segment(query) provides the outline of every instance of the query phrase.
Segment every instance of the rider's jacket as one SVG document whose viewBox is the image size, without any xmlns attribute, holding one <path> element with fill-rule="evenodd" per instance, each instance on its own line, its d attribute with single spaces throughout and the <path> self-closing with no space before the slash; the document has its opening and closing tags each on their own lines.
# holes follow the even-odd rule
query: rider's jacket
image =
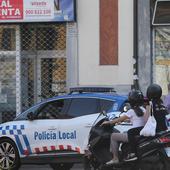
<svg viewBox="0 0 170 170">
<path fill-rule="evenodd" d="M 162 103 L 162 102 L 160 103 L 153 101 L 153 114 L 155 118 L 157 123 L 156 132 L 164 131 L 168 129 L 167 128 L 166 115 L 168 114 L 168 110 L 167 112 L 166 108 Z"/>
</svg>

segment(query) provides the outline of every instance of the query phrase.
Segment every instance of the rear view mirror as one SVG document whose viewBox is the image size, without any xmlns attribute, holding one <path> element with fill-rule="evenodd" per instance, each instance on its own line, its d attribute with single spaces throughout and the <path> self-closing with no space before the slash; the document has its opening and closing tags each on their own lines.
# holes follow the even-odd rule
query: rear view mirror
<svg viewBox="0 0 170 170">
<path fill-rule="evenodd" d="M 33 120 L 35 119 L 34 113 L 33 112 L 29 112 L 27 115 L 28 120 L 32 121 Z"/>
</svg>

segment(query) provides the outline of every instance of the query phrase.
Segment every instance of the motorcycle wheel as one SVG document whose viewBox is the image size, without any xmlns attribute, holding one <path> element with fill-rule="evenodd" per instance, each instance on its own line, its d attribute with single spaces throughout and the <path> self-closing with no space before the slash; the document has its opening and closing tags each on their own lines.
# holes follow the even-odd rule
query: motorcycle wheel
<svg viewBox="0 0 170 170">
<path fill-rule="evenodd" d="M 73 163 L 57 163 L 55 164 L 50 164 L 50 167 L 54 170 L 69 170 L 73 167 Z"/>
</svg>

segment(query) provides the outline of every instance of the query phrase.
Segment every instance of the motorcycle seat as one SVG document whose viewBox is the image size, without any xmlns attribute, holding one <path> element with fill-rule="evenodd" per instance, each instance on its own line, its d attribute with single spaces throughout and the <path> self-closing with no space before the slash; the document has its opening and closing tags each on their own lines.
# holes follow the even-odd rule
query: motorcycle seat
<svg viewBox="0 0 170 170">
<path fill-rule="evenodd" d="M 152 140 L 153 139 L 167 134 L 170 133 L 169 131 L 161 131 L 155 134 L 157 135 L 154 136 L 150 136 L 148 137 L 137 135 L 135 138 L 137 142 L 138 144 L 139 142 L 139 144 L 148 140 Z"/>
<path fill-rule="evenodd" d="M 141 135 L 135 137 L 135 138 L 138 144 L 139 144 L 148 140 L 150 140 L 154 138 L 155 138 L 155 136 L 153 137 L 148 137 L 140 136 Z"/>
</svg>

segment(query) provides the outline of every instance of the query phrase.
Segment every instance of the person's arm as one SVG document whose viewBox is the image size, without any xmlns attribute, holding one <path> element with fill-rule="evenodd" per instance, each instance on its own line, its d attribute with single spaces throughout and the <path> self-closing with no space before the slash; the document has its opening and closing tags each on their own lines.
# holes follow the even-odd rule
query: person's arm
<svg viewBox="0 0 170 170">
<path fill-rule="evenodd" d="M 149 115 L 150 117 L 150 112 L 151 108 L 150 105 L 147 105 L 146 108 L 146 113 L 145 111 L 144 116 L 145 122 L 147 122 Z"/>
<path fill-rule="evenodd" d="M 114 124 L 122 122 L 128 119 L 129 119 L 129 117 L 125 115 L 124 115 L 122 116 L 121 116 L 118 118 L 108 121 L 104 121 L 101 125 L 101 126 L 106 125 L 114 125 Z"/>
</svg>

